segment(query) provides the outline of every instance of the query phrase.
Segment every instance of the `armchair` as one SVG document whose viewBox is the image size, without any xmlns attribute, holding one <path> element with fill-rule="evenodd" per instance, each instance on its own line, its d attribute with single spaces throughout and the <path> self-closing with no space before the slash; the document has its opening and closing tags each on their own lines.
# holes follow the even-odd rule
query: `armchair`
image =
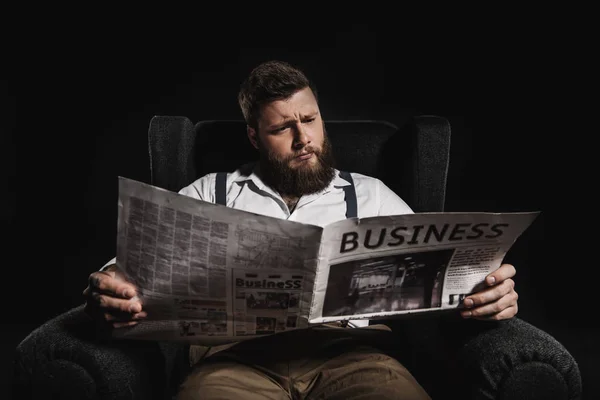
<svg viewBox="0 0 600 400">
<path fill-rule="evenodd" d="M 498 322 L 464 321 L 452 313 L 435 316 L 422 316 L 386 321 L 397 337 L 396 357 L 411 371 L 433 398 L 508 399 L 576 399 L 581 397 L 581 378 L 577 363 L 564 347 L 551 336 L 519 318 Z M 24 339 L 16 349 L 14 392 L 17 399 L 59 396 L 63 398 L 92 399 L 154 399 L 171 397 L 188 370 L 188 346 L 178 343 L 161 343 L 125 340 L 113 341 L 95 328 L 80 306 L 43 324 Z M 437 116 L 418 116 L 400 127 L 384 121 L 328 121 L 326 126 L 339 168 L 378 177 L 399 194 L 417 212 L 444 211 L 451 131 L 448 120 Z M 208 172 L 231 171 L 257 156 L 245 137 L 244 121 L 209 120 L 193 123 L 185 116 L 155 116 L 150 123 L 148 141 L 151 184 L 176 191 Z M 241 143 L 235 149 L 230 143 Z"/>
</svg>

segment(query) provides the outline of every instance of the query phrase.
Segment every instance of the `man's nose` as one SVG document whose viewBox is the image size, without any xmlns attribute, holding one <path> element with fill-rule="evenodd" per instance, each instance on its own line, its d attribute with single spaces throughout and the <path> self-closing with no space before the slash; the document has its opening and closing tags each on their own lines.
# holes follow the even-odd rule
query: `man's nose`
<svg viewBox="0 0 600 400">
<path fill-rule="evenodd" d="M 302 124 L 301 122 L 300 122 L 295 125 L 294 134 L 294 142 L 293 144 L 294 148 L 301 148 L 307 145 L 311 142 L 310 137 L 306 129 Z"/>
</svg>

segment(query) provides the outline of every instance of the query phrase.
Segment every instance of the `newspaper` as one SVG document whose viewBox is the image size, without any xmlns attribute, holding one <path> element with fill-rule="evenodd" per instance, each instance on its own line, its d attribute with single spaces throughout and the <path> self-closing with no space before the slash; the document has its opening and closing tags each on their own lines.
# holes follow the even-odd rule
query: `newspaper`
<svg viewBox="0 0 600 400">
<path fill-rule="evenodd" d="M 537 216 L 539 212 L 499 213 L 424 213 L 342 220 L 323 227 L 261 215 L 203 201 L 119 176 L 117 262 L 129 280 L 138 287 L 139 297 L 148 316 L 133 327 L 115 330 L 115 335 L 131 338 L 187 341 L 214 344 L 233 342 L 334 321 L 388 318 L 405 314 L 461 308 L 464 297 L 480 289 L 486 275 L 499 267 L 507 251 Z"/>
</svg>

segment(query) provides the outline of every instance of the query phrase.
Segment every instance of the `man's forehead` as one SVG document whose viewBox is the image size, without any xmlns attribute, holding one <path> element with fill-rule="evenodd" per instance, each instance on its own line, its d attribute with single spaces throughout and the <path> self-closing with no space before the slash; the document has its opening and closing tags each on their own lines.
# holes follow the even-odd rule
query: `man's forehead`
<svg viewBox="0 0 600 400">
<path fill-rule="evenodd" d="M 293 119 L 310 115 L 315 114 L 319 112 L 317 101 L 309 87 L 295 93 L 287 99 L 275 100 L 265 104 L 261 108 L 261 118 L 270 122 L 274 122 L 277 120 L 282 120 Z"/>
</svg>

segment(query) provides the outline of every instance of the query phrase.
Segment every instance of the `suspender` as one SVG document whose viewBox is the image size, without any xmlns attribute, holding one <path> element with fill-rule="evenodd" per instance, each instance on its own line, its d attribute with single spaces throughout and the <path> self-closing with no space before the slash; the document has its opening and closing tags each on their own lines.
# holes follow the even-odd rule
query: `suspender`
<svg viewBox="0 0 600 400">
<path fill-rule="evenodd" d="M 215 194 L 216 200 L 215 198 L 217 204 L 226 205 L 226 184 L 227 172 L 219 172 L 216 175 L 215 190 Z"/>
<path fill-rule="evenodd" d="M 357 202 L 356 193 L 352 177 L 349 172 L 344 171 L 340 171 L 340 177 L 350 182 L 350 186 L 344 186 L 346 206 L 346 218 L 353 218 L 357 217 Z M 217 204 L 226 205 L 226 194 L 227 190 L 226 186 L 227 172 L 219 172 L 216 174 L 215 191 L 215 199 Z"/>
<path fill-rule="evenodd" d="M 340 177 L 350 182 L 350 186 L 344 186 L 345 198 L 347 210 L 346 208 L 346 218 L 353 218 L 357 217 L 357 204 L 356 193 L 354 185 L 353 180 L 349 172 L 345 171 L 340 171 Z"/>
</svg>

